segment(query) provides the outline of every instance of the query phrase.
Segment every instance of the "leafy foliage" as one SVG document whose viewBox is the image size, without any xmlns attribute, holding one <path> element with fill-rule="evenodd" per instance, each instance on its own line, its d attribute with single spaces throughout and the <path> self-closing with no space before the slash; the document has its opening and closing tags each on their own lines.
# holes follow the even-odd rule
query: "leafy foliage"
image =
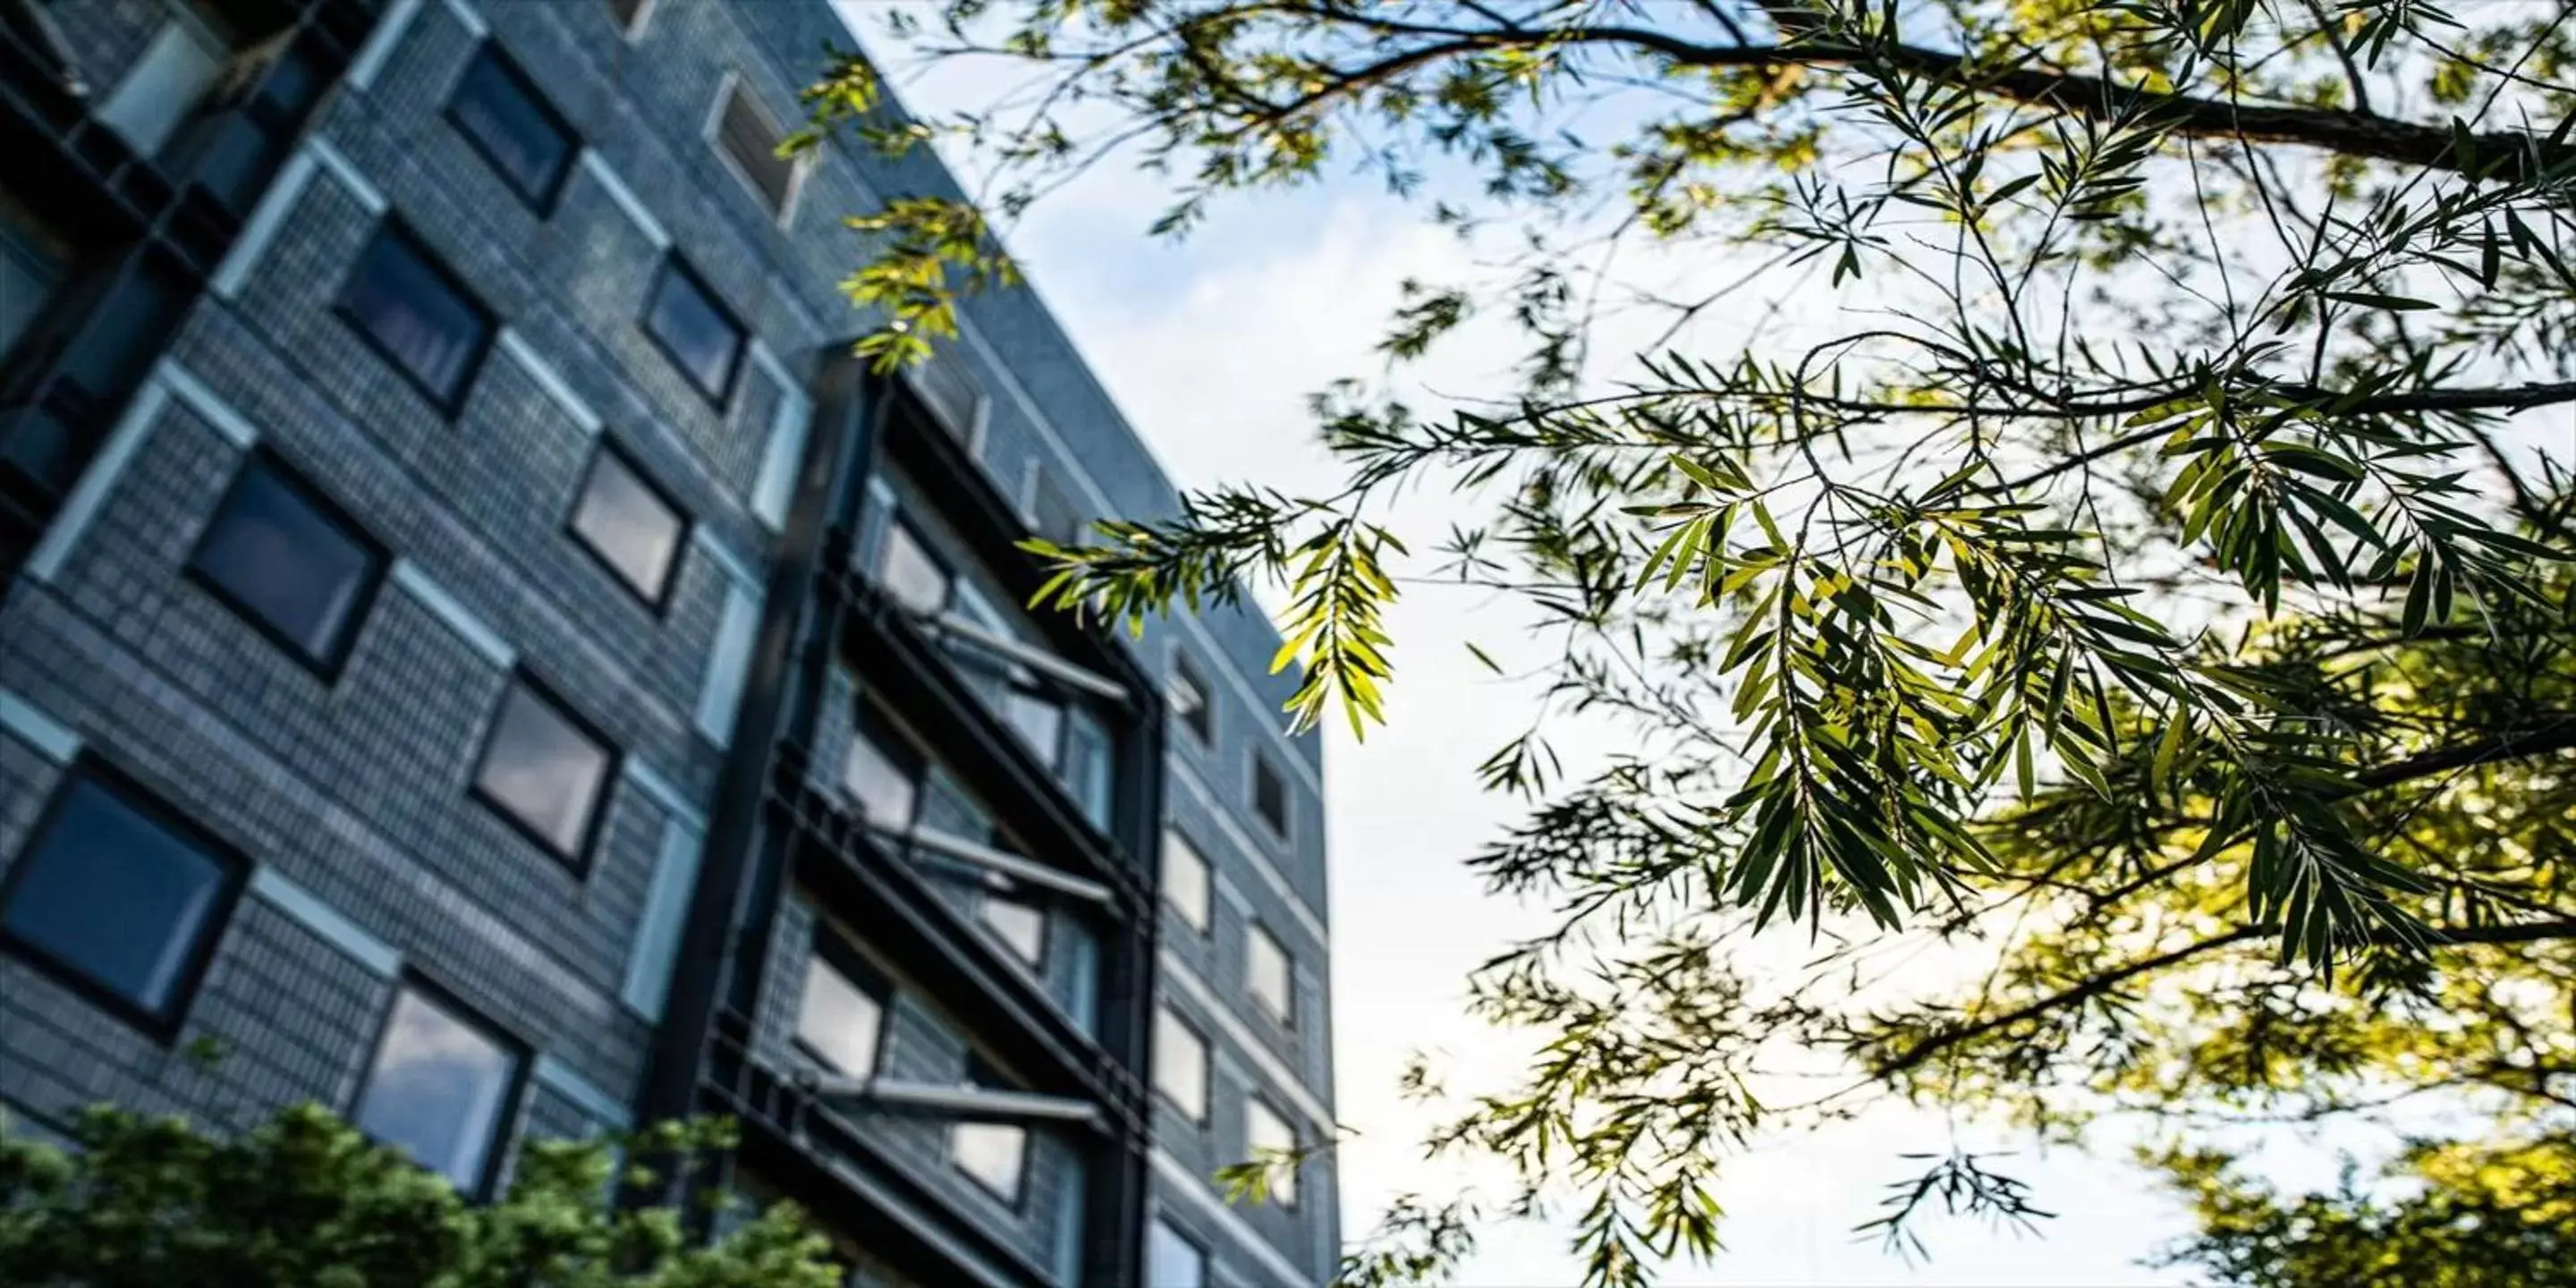
<svg viewBox="0 0 2576 1288">
<path fill-rule="evenodd" d="M 524 1148 L 507 1196 L 486 1206 L 466 1202 L 448 1183 L 316 1106 L 300 1106 L 236 1138 L 211 1137 L 182 1120 L 93 1108 L 75 1126 L 70 1150 L 15 1136 L 0 1136 L 0 1282 L 32 1288 L 103 1288 L 181 1283 L 232 1288 L 838 1288 L 841 1272 L 828 1258 L 829 1245 L 786 1207 L 750 1218 L 711 1243 L 692 1245 L 682 1214 L 667 1208 L 610 1209 L 607 1199 L 618 1173 L 611 1142 L 538 1142 Z M 629 1149 L 695 1160 L 727 1143 L 713 1126 L 671 1124 L 624 1142 Z"/>
<path fill-rule="evenodd" d="M 914 35 L 928 56 L 1004 56 L 1039 73 L 1029 96 L 904 136 L 955 132 L 992 164 L 1007 214 L 1105 156 L 1125 155 L 1171 186 L 1161 233 L 1186 233 L 1224 196 L 1360 168 L 1486 252 L 1487 277 L 1410 284 L 1381 351 L 1409 363 L 1476 325 L 1518 335 L 1518 381 L 1436 418 L 1354 385 L 1317 400 L 1347 486 L 1323 498 L 1226 488 L 1056 550 L 1048 602 L 1128 623 L 1278 578 L 1301 722 L 1339 705 L 1359 728 L 1391 709 L 1386 607 L 1409 574 L 1515 595 L 1545 650 L 1544 712 L 1483 767 L 1490 787 L 1527 798 L 1527 820 L 1472 861 L 1498 891 L 1552 902 L 1561 924 L 1479 973 L 1476 1007 L 1538 1048 L 1510 1087 L 1461 1100 L 1434 1145 L 1501 1158 L 1521 1183 L 1501 1211 L 1564 1205 L 1594 1285 L 1644 1284 L 1660 1259 L 1716 1247 L 1721 1164 L 1759 1135 L 1844 1120 L 1879 1102 L 1927 1103 L 2072 1139 L 2104 1115 L 2140 1114 L 2173 1133 L 2264 1116 L 2324 1122 L 2431 1096 L 2474 1108 L 2505 1152 L 2566 1132 L 2571 1054 L 2549 1032 L 2576 992 L 2565 851 L 2576 738 L 2566 421 L 2576 402 L 2576 34 L 2566 5 L 2437 7 L 2414 0 L 1028 0 L 959 0 Z M 1963 1145 L 1906 1182 L 1871 1231 L 1910 1249 L 1912 1212 L 2036 1217 L 2042 1206 Z M 1608 720 L 1633 750 L 1567 780 L 1549 727 Z M 1404 497 L 1460 496 L 1483 515 L 1410 559 Z M 1818 949 L 1784 981 L 1753 933 L 1795 921 Z M 1779 1096 L 1765 1078 L 1786 1058 L 1836 1090 Z M 1730 267 L 1702 291 L 1681 266 Z M 1660 266 L 1623 280 L 1619 250 Z"/>
</svg>

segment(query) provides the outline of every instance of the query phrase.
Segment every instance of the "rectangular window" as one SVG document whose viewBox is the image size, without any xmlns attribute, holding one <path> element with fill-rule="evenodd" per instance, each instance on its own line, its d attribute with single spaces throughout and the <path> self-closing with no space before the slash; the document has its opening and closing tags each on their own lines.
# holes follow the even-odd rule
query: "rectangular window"
<svg viewBox="0 0 2576 1288">
<path fill-rule="evenodd" d="M 1162 1219 L 1151 1222 L 1146 1249 L 1144 1288 L 1206 1288 L 1206 1252 Z"/>
<path fill-rule="evenodd" d="M 714 140 L 722 155 L 775 218 L 783 222 L 791 215 L 800 178 L 800 162 L 777 154 L 785 133 L 773 116 L 747 90 L 737 77 L 728 81 L 727 89 L 713 119 Z"/>
<path fill-rule="evenodd" d="M 948 607 L 954 578 L 949 568 L 931 550 L 910 525 L 898 520 L 887 525 L 881 540 L 876 569 L 877 580 L 887 595 L 906 609 L 924 615 L 938 614 Z"/>
<path fill-rule="evenodd" d="M 672 500 L 604 439 L 594 459 L 570 522 L 571 530 L 613 573 L 649 605 L 659 608 L 663 603 L 686 536 L 688 523 Z"/>
<path fill-rule="evenodd" d="M 1152 1065 L 1155 1088 L 1183 1110 L 1193 1122 L 1206 1123 L 1208 1110 L 1208 1049 L 1206 1041 L 1192 1026 L 1167 1007 L 1158 1010 L 1155 1023 Z"/>
<path fill-rule="evenodd" d="M 469 1195 L 484 1190 L 526 1057 L 524 1048 L 452 1004 L 408 983 L 398 992 L 353 1116 L 355 1124 L 373 1138 L 401 1150 Z"/>
<path fill-rule="evenodd" d="M 843 768 L 843 787 L 869 823 L 882 829 L 899 832 L 911 828 L 920 805 L 920 785 L 928 765 L 918 747 L 873 706 L 863 704 L 858 715 L 858 728 Z"/>
<path fill-rule="evenodd" d="M 578 870 L 582 866 L 601 797 L 611 777 L 616 755 L 603 739 L 525 677 L 515 679 L 504 697 L 485 747 L 475 782 L 476 793 L 519 827 Z"/>
<path fill-rule="evenodd" d="M 47 315 L 47 307 L 68 274 L 75 253 L 72 244 L 53 227 L 5 191 L 0 191 L 0 362 L 4 362 L 29 330 Z"/>
<path fill-rule="evenodd" d="M 169 17 L 96 112 L 100 121 L 121 136 L 139 156 L 155 156 L 221 78 L 232 51 L 233 33 L 220 27 L 214 15 L 198 4 L 171 6 Z"/>
<path fill-rule="evenodd" d="M 1025 1170 L 1028 1135 L 1023 1127 L 1002 1123 L 959 1121 L 950 1127 L 950 1150 L 952 1162 L 963 1173 L 1004 1202 L 1016 1206 L 1020 1200 Z M 1009 1090 L 1011 1085 L 980 1057 L 969 1055 L 967 1078 L 968 1085 L 993 1090 Z"/>
<path fill-rule="evenodd" d="M 1285 781 L 1276 765 L 1264 754 L 1256 750 L 1252 756 L 1252 789 L 1255 812 L 1272 833 L 1284 839 L 1290 834 L 1288 793 Z"/>
<path fill-rule="evenodd" d="M 643 21 L 652 5 L 654 0 L 605 0 L 606 6 L 620 30 L 631 37 L 640 31 Z"/>
<path fill-rule="evenodd" d="M 981 896 L 978 912 L 981 923 L 1021 961 L 1034 969 L 1043 968 L 1047 945 L 1047 918 L 1043 909 L 1024 902 L 987 893 Z"/>
<path fill-rule="evenodd" d="M 1256 923 L 1249 928 L 1247 948 L 1247 976 L 1249 992 L 1256 1003 L 1269 1015 L 1283 1025 L 1294 1025 L 1294 992 L 1292 960 L 1285 949 L 1266 928 Z"/>
<path fill-rule="evenodd" d="M 1291 1158 L 1299 1144 L 1293 1127 L 1265 1101 L 1255 1097 L 1246 1102 L 1247 1161 L 1264 1165 L 1269 1199 L 1281 1207 L 1294 1207 L 1297 1200 L 1297 1174 L 1300 1164 Z"/>
<path fill-rule="evenodd" d="M 849 1077 L 863 1079 L 873 1076 L 878 1060 L 889 988 L 865 963 L 819 936 L 815 954 L 809 958 L 799 1014 L 796 1038 L 813 1054 Z"/>
<path fill-rule="evenodd" d="M 1163 897 L 1194 932 L 1205 936 L 1212 922 L 1212 878 L 1208 861 L 1180 832 L 1167 828 L 1163 837 L 1161 879 Z"/>
<path fill-rule="evenodd" d="M 577 154 L 579 142 L 571 127 L 513 61 L 487 40 L 460 80 L 447 108 L 448 118 L 519 196 L 539 212 L 549 210 Z"/>
<path fill-rule="evenodd" d="M 646 331 L 701 392 L 719 403 L 727 396 L 747 340 L 746 330 L 698 275 L 675 256 L 666 260 L 649 299 L 644 324 Z"/>
<path fill-rule="evenodd" d="M 15 865 L 0 901 L 0 939 L 94 996 L 163 1029 L 175 1026 L 245 875 L 245 865 L 123 785 L 84 768 L 70 777 Z"/>
<path fill-rule="evenodd" d="M 1215 733 L 1213 709 L 1207 685 L 1188 656 L 1176 649 L 1173 654 L 1168 696 L 1173 715 L 1202 746 L 1213 746 Z"/>
<path fill-rule="evenodd" d="M 311 665 L 327 671 L 337 669 L 386 568 L 386 555 L 346 514 L 273 458 L 262 453 L 247 459 L 204 530 L 188 567 L 190 574 L 240 615 Z"/>
<path fill-rule="evenodd" d="M 471 296 L 407 229 L 386 222 L 365 249 L 342 292 L 339 309 L 379 351 L 443 409 L 452 412 L 460 403 L 497 329 L 490 311 Z"/>
</svg>

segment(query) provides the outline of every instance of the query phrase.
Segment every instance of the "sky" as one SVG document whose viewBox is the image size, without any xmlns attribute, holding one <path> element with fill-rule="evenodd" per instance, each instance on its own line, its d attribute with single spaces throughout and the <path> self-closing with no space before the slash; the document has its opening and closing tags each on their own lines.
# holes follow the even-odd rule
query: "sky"
<svg viewBox="0 0 2576 1288">
<path fill-rule="evenodd" d="M 1381 373 L 1373 347 L 1406 277 L 1437 278 L 1465 262 L 1456 242 L 1364 180 L 1341 180 L 1219 204 L 1203 229 L 1178 244 L 1145 235 L 1164 199 L 1150 177 L 1109 165 L 1040 204 L 1010 236 L 1012 250 L 1139 433 L 1181 487 L 1252 481 L 1292 492 L 1324 490 L 1340 476 L 1317 444 L 1305 398 L 1335 377 Z M 1338 1108 L 1353 1132 L 1340 1157 L 1346 1236 L 1364 1235 L 1390 1195 L 1413 1190 L 1437 1197 L 1474 1178 L 1421 1158 L 1422 1110 L 1397 1097 L 1398 1072 L 1410 1053 L 1425 1049 L 1464 1078 L 1513 1059 L 1514 1044 L 1463 1015 L 1464 978 L 1475 965 L 1542 921 L 1540 912 L 1488 897 L 1461 861 L 1516 816 L 1515 803 L 1480 792 L 1473 768 L 1526 720 L 1528 697 L 1471 660 L 1464 641 L 1505 649 L 1526 632 L 1513 608 L 1455 588 L 1412 587 L 1390 616 L 1399 669 L 1388 726 L 1357 742 L 1338 724 L 1327 729 L 1326 774 Z M 1949 1128 L 1931 1113 L 1883 1113 L 1836 1130 L 1773 1142 L 1728 1166 L 1726 1252 L 1713 1265 L 1669 1269 L 1668 1285 L 2046 1285 L 2054 1288 L 2185 1283 L 2178 1272 L 2142 1268 L 2139 1259 L 2185 1230 L 2184 1214 L 2106 1140 L 2096 1156 L 2037 1153 L 2032 1142 L 1985 1130 L 1965 1137 L 1977 1148 L 2019 1150 L 2011 1169 L 2034 1181 L 2057 1216 L 2036 1239 L 1964 1225 L 1934 1227 L 1934 1259 L 1911 1266 L 1854 1237 L 1901 1166 L 1900 1151 L 1948 1149 Z M 1473 1288 L 1570 1285 L 1580 1278 L 1559 1225 L 1490 1228 L 1460 1282 Z M 1469 330 L 1408 391 L 1427 408 L 1508 365 L 1501 340 Z M 975 107 L 997 84 L 977 69 L 948 65 L 899 77 L 898 94 L 917 111 Z M 1437 520 L 1440 498 L 1423 498 L 1411 521 Z"/>
</svg>

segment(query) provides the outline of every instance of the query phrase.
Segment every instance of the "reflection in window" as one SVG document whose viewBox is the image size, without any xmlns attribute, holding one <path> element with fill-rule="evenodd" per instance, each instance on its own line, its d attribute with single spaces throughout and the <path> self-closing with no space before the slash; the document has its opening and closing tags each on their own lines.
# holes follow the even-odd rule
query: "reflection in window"
<svg viewBox="0 0 2576 1288">
<path fill-rule="evenodd" d="M 1271 1202 L 1284 1207 L 1293 1207 L 1297 1200 L 1297 1174 L 1301 1164 L 1291 1159 L 1299 1144 L 1293 1127 L 1265 1101 L 1255 1097 L 1247 1101 L 1247 1161 L 1264 1165 L 1268 1196 Z"/>
<path fill-rule="evenodd" d="M 1043 910 L 1030 904 L 986 893 L 980 901 L 979 916 L 984 926 L 989 930 L 1022 961 L 1035 969 L 1044 962 L 1047 939 L 1047 922 Z"/>
<path fill-rule="evenodd" d="M 1154 1032 L 1152 1068 L 1155 1088 L 1168 1097 L 1195 1122 L 1205 1123 L 1208 1109 L 1208 1049 L 1204 1037 L 1167 1007 L 1157 1011 Z"/>
<path fill-rule="evenodd" d="M 1248 990 L 1254 1000 L 1265 1012 L 1284 1025 L 1293 1024 L 1293 971 L 1291 959 L 1284 948 L 1266 928 L 1256 924 L 1249 929 L 1247 948 L 1247 972 Z"/>
<path fill-rule="evenodd" d="M 1180 832 L 1167 829 L 1163 835 L 1161 883 L 1163 897 L 1194 932 L 1203 935 L 1209 931 L 1212 914 L 1212 881 L 1208 861 Z"/>
<path fill-rule="evenodd" d="M 845 1075 L 864 1079 L 874 1074 L 883 1026 L 885 990 L 861 964 L 837 952 L 830 961 L 820 950 L 808 962 L 797 1027 L 797 1038 L 810 1050 Z M 870 981 L 865 987 L 858 981 L 861 977 Z"/>
<path fill-rule="evenodd" d="M 578 146 L 570 126 L 544 99 L 529 79 L 488 40 L 461 78 L 447 112 L 452 120 L 510 186 L 532 206 L 542 209 L 550 204 L 570 168 Z"/>
<path fill-rule="evenodd" d="M 1002 1123 L 961 1121 L 950 1126 L 950 1155 L 955 1167 L 1006 1203 L 1016 1205 L 1020 1198 L 1027 1151 L 1027 1133 L 1023 1127 Z M 1010 1085 L 979 1057 L 970 1057 L 967 1078 L 969 1085 L 994 1090 L 1010 1090 Z"/>
<path fill-rule="evenodd" d="M 877 576 L 883 590 L 900 605 L 914 612 L 930 616 L 948 608 L 952 581 L 950 571 L 931 552 L 909 525 L 897 521 L 886 526 L 879 554 Z"/>
<path fill-rule="evenodd" d="M 189 567 L 242 614 L 311 661 L 328 667 L 340 659 L 358 613 L 381 575 L 384 560 L 378 550 L 306 486 L 263 457 L 248 460 L 208 524 Z"/>
<path fill-rule="evenodd" d="M 487 1028 L 412 987 L 405 987 L 392 1010 L 354 1117 L 357 1125 L 376 1139 L 398 1148 L 468 1193 L 480 1191 L 523 1056 Z"/>
<path fill-rule="evenodd" d="M 870 823 L 889 831 L 905 831 L 914 822 L 919 803 L 919 784 L 925 764 L 917 749 L 872 708 L 862 708 L 860 725 L 844 765 L 843 786 Z"/>
<path fill-rule="evenodd" d="M 170 6 L 170 15 L 96 112 L 100 121 L 125 139 L 138 155 L 156 155 L 222 76 L 236 37 L 209 9 L 196 3 Z"/>
<path fill-rule="evenodd" d="M 675 257 L 667 261 L 647 306 L 644 326 L 695 385 L 709 397 L 721 399 L 728 391 L 747 337 L 741 324 L 720 304 L 709 286 Z"/>
<path fill-rule="evenodd" d="M 1206 1254 L 1202 1249 L 1163 1220 L 1157 1219 L 1151 1223 L 1146 1247 L 1144 1288 L 1206 1288 Z"/>
<path fill-rule="evenodd" d="M 442 406 L 452 408 L 460 399 L 496 328 L 491 316 L 446 273 L 411 234 L 391 224 L 383 226 L 364 251 L 344 291 L 341 308 L 387 356 Z"/>
<path fill-rule="evenodd" d="M 687 526 L 678 509 L 617 452 L 603 445 L 594 460 L 572 520 L 572 530 L 642 598 L 656 605 L 663 599 Z"/>
<path fill-rule="evenodd" d="M 50 817 L 19 860 L 6 906 L 0 908 L 0 933 L 34 956 L 160 1021 L 178 1011 L 183 987 L 218 930 L 217 915 L 238 870 L 213 852 L 163 825 L 139 800 L 85 772 L 65 787 Z"/>
<path fill-rule="evenodd" d="M 550 700 L 522 680 L 512 684 L 486 747 L 475 785 L 483 796 L 567 860 L 577 860 L 585 848 L 591 821 L 611 769 L 612 752 Z"/>
</svg>

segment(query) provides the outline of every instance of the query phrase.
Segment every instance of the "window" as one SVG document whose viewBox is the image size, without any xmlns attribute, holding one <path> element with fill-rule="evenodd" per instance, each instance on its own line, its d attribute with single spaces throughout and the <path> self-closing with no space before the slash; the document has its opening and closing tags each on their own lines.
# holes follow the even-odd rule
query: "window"
<svg viewBox="0 0 2576 1288">
<path fill-rule="evenodd" d="M 881 540 L 876 575 L 884 592 L 907 610 L 926 615 L 940 613 L 948 606 L 953 576 L 947 566 L 934 555 L 910 525 L 899 521 L 888 524 Z"/>
<path fill-rule="evenodd" d="M 5 191 L 0 191 L 0 361 L 5 361 L 20 339 L 47 315 L 47 307 L 67 275 L 73 256 L 73 247 L 60 233 Z"/>
<path fill-rule="evenodd" d="M 989 894 L 981 896 L 979 911 L 979 921 L 1023 962 L 1034 969 L 1044 964 L 1047 942 L 1047 920 L 1043 910 L 1028 903 Z"/>
<path fill-rule="evenodd" d="M 802 168 L 797 160 L 780 156 L 777 150 L 785 135 L 775 118 L 736 79 L 730 79 L 712 122 L 714 140 L 721 154 L 772 214 L 783 223 L 792 212 Z"/>
<path fill-rule="evenodd" d="M 446 114 L 481 155 L 529 205 L 541 211 L 550 207 L 577 154 L 578 141 L 570 125 L 543 97 L 527 76 L 488 40 L 460 79 Z"/>
<path fill-rule="evenodd" d="M 243 875 L 243 866 L 130 791 L 86 769 L 72 776 L 11 873 L 6 894 L 0 896 L 0 937 L 78 986 L 159 1026 L 173 1025 L 209 953 Z"/>
<path fill-rule="evenodd" d="M 1214 714 L 1207 686 L 1186 654 L 1174 650 L 1168 697 L 1174 715 L 1202 746 L 1212 745 L 1214 740 Z"/>
<path fill-rule="evenodd" d="M 886 986 L 856 958 L 825 941 L 818 942 L 816 954 L 809 958 L 797 1027 L 797 1039 L 816 1056 L 847 1076 L 863 1079 L 874 1074 L 884 1025 Z"/>
<path fill-rule="evenodd" d="M 1205 1123 L 1208 1109 L 1208 1049 L 1204 1037 L 1167 1007 L 1158 1010 L 1154 1029 L 1153 1071 L 1155 1088 L 1168 1097 L 1195 1122 Z"/>
<path fill-rule="evenodd" d="M 632 590 L 652 606 L 663 603 L 687 530 L 687 522 L 672 501 L 617 451 L 603 443 L 593 462 L 571 520 L 571 530 Z"/>
<path fill-rule="evenodd" d="M 190 573 L 236 612 L 309 663 L 327 670 L 338 666 L 385 569 L 385 555 L 348 517 L 271 457 L 254 454 L 245 463 L 207 525 L 189 565 Z"/>
<path fill-rule="evenodd" d="M 1284 1025 L 1294 1025 L 1294 994 L 1292 961 L 1286 950 L 1265 927 L 1255 924 L 1249 928 L 1247 951 L 1247 974 L 1249 990 L 1256 1003 L 1267 1013 Z"/>
<path fill-rule="evenodd" d="M 340 309 L 384 356 L 420 386 L 443 409 L 452 411 L 460 402 L 496 330 L 490 312 L 468 294 L 407 230 L 389 223 L 381 227 L 360 258 L 343 292 Z"/>
<path fill-rule="evenodd" d="M 653 6 L 654 0 L 605 0 L 608 10 L 621 31 L 631 38 L 640 32 L 644 20 Z"/>
<path fill-rule="evenodd" d="M 1072 547 L 1083 543 L 1088 535 L 1087 526 L 1080 515 L 1033 459 L 1030 463 L 1031 474 L 1029 520 L 1035 535 L 1063 547 Z"/>
<path fill-rule="evenodd" d="M 1150 1224 L 1146 1249 L 1144 1288 L 1206 1288 L 1206 1255 L 1204 1250 L 1163 1220 L 1157 1219 Z"/>
<path fill-rule="evenodd" d="M 614 756 L 605 742 L 522 676 L 505 695 L 484 751 L 475 789 L 488 802 L 558 856 L 580 866 L 601 795 L 610 777 Z"/>
<path fill-rule="evenodd" d="M 1297 1172 L 1301 1164 L 1290 1157 L 1299 1146 L 1294 1128 L 1266 1102 L 1256 1097 L 1246 1101 L 1247 1161 L 1264 1165 L 1269 1198 L 1282 1207 L 1292 1207 L 1296 1204 Z"/>
<path fill-rule="evenodd" d="M 1164 834 L 1161 869 L 1162 895 L 1194 932 L 1203 935 L 1209 931 L 1212 918 L 1212 881 L 1210 867 L 1205 857 L 1178 831 L 1167 829 Z"/>
<path fill-rule="evenodd" d="M 1027 1132 L 1020 1126 L 1000 1123 L 959 1121 L 950 1128 L 950 1150 L 952 1162 L 962 1172 L 1003 1201 L 1016 1206 L 1020 1198 L 1027 1150 Z M 995 1090 L 1009 1090 L 1009 1084 L 979 1057 L 970 1055 L 967 1074 L 968 1085 Z"/>
<path fill-rule="evenodd" d="M 1265 825 L 1278 837 L 1287 838 L 1290 829 L 1287 788 L 1284 779 L 1275 764 L 1263 753 L 1255 751 L 1252 758 L 1252 786 L 1255 811 Z"/>
<path fill-rule="evenodd" d="M 927 763 L 917 748 L 872 707 L 861 708 L 859 726 L 844 765 L 843 786 L 869 823 L 885 830 L 904 831 L 913 824 L 918 810 L 921 782 Z"/>
<path fill-rule="evenodd" d="M 648 301 L 644 324 L 648 333 L 704 394 L 719 402 L 726 396 L 746 342 L 745 330 L 698 275 L 675 257 L 667 259 Z"/>
<path fill-rule="evenodd" d="M 397 995 L 355 1111 L 354 1123 L 373 1138 L 400 1149 L 468 1194 L 482 1191 L 525 1057 L 519 1046 L 415 985 L 405 985 Z"/>
<path fill-rule="evenodd" d="M 126 140 L 138 155 L 155 156 L 221 78 L 232 51 L 232 34 L 219 26 L 219 20 L 197 4 L 171 5 L 170 15 L 98 110 L 99 120 Z"/>
</svg>

